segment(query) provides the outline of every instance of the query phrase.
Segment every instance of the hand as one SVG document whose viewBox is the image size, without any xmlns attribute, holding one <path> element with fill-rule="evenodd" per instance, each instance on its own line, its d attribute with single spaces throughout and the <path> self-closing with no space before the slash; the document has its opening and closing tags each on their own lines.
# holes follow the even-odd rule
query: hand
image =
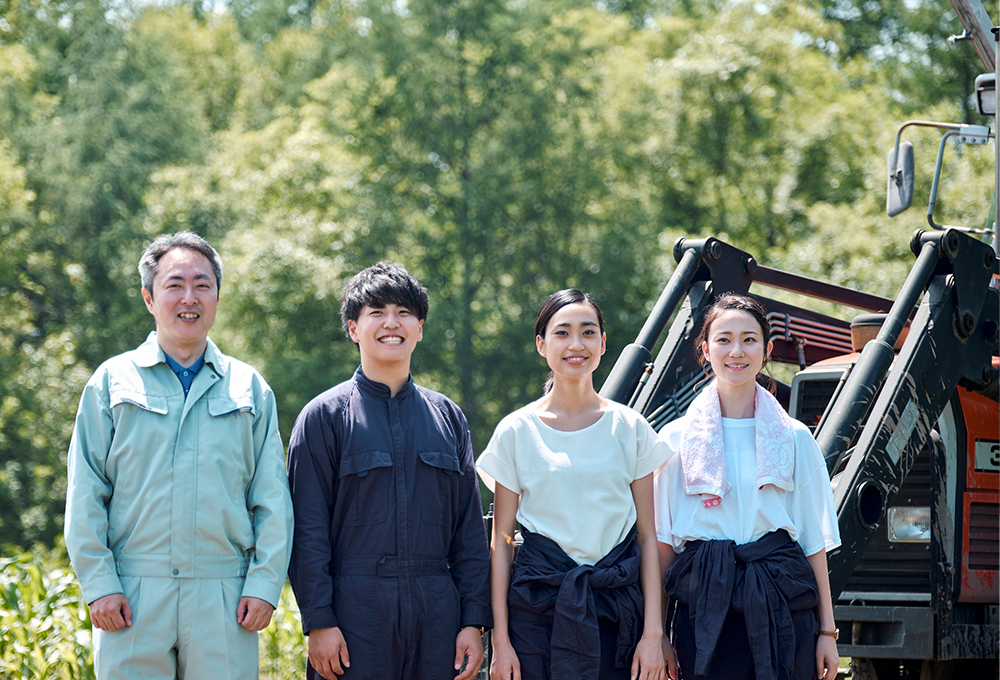
<svg viewBox="0 0 1000 680">
<path fill-rule="evenodd" d="M 132 613 L 127 599 L 121 592 L 99 598 L 89 604 L 90 614 L 93 625 L 102 630 L 112 632 L 132 625 Z"/>
<path fill-rule="evenodd" d="M 663 657 L 666 663 L 667 669 L 667 677 L 672 680 L 679 680 L 676 653 L 671 643 L 668 636 L 664 635 L 662 639 L 662 647 Z"/>
<path fill-rule="evenodd" d="M 633 660 L 630 676 L 632 680 L 663 680 L 665 668 L 662 647 L 662 641 L 664 637 L 662 634 L 654 636 L 644 634 L 637 645 Z"/>
<path fill-rule="evenodd" d="M 837 675 L 839 663 L 839 657 L 836 642 L 832 637 L 824 635 L 820 635 L 817 640 L 816 649 L 816 677 L 820 679 L 833 680 Z"/>
<path fill-rule="evenodd" d="M 475 627 L 465 627 L 460 630 L 456 638 L 455 670 L 459 671 L 465 663 L 465 671 L 456 676 L 456 680 L 470 680 L 477 674 L 481 667 L 484 659 L 482 637 L 479 629 Z"/>
<path fill-rule="evenodd" d="M 336 676 L 343 675 L 346 668 L 350 667 L 349 655 L 345 639 L 339 627 L 310 630 L 308 637 L 308 659 L 314 670 L 328 680 L 335 680 Z"/>
<path fill-rule="evenodd" d="M 267 627 L 270 621 L 274 608 L 271 604 L 263 600 L 252 597 L 241 597 L 238 605 L 237 614 L 237 619 L 238 623 L 248 630 L 256 632 L 262 630 Z"/>
<path fill-rule="evenodd" d="M 500 644 L 494 637 L 493 644 L 493 652 L 490 670 L 490 676 L 491 680 L 521 680 L 519 660 L 514 650 L 509 641 Z"/>
</svg>

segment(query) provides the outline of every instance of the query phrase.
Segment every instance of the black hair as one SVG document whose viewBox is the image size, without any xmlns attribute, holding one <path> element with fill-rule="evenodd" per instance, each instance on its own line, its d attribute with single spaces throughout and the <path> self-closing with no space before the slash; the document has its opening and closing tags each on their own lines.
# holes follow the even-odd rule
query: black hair
<svg viewBox="0 0 1000 680">
<path fill-rule="evenodd" d="M 564 289 L 549 296 L 539 311 L 535 324 L 535 335 L 544 339 L 547 327 L 553 316 L 561 309 L 569 305 L 582 303 L 587 304 L 595 311 L 602 336 L 605 331 L 603 316 L 600 308 L 590 295 L 577 289 Z M 551 371 L 543 389 L 546 394 L 552 389 L 553 379 Z"/>
<path fill-rule="evenodd" d="M 712 325 L 725 311 L 741 311 L 751 314 L 760 326 L 762 337 L 762 341 L 765 351 L 770 340 L 771 330 L 765 309 L 756 299 L 748 295 L 733 293 L 725 293 L 716 299 L 708 308 L 705 314 L 701 330 L 695 342 L 699 363 L 706 372 L 708 361 L 701 349 L 708 340 Z M 761 372 L 768 368 L 770 357 L 768 353 L 764 358 Z M 774 391 L 774 381 L 769 372 L 769 390 Z"/>
<path fill-rule="evenodd" d="M 138 266 L 141 282 L 141 287 L 149 291 L 151 298 L 153 293 L 153 281 L 159 269 L 159 262 L 163 256 L 175 248 L 184 248 L 201 254 L 210 262 L 216 279 L 217 291 L 221 290 L 222 265 L 221 258 L 217 252 L 204 238 L 190 231 L 184 231 L 176 233 L 160 235 L 148 246 L 142 255 Z"/>
<path fill-rule="evenodd" d="M 541 308 L 537 317 L 535 325 L 535 335 L 544 338 L 547 325 L 554 315 L 562 308 L 572 304 L 585 303 L 591 306 L 594 310 L 598 320 L 600 331 L 603 335 L 605 331 L 603 316 L 599 307 L 591 296 L 577 289 L 564 289 L 549 296 Z"/>
<path fill-rule="evenodd" d="M 345 290 L 340 309 L 343 331 L 349 336 L 348 321 L 357 321 L 364 306 L 383 308 L 389 304 L 395 304 L 406 308 L 421 321 L 426 319 L 429 307 L 426 289 L 400 264 L 387 261 L 382 261 L 363 270 L 351 278 Z"/>
</svg>

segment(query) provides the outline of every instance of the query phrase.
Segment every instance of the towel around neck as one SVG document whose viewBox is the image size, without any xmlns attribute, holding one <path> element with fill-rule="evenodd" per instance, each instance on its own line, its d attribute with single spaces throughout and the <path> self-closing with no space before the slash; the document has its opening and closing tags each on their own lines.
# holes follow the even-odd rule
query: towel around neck
<svg viewBox="0 0 1000 680">
<path fill-rule="evenodd" d="M 680 454 L 685 490 L 689 495 L 701 495 L 705 508 L 718 506 L 731 487 L 726 478 L 726 470 L 721 411 L 717 383 L 714 379 L 692 402 L 685 417 L 687 421 L 682 438 Z M 774 397 L 760 385 L 756 383 L 754 414 L 758 488 L 770 483 L 787 492 L 794 488 L 792 477 L 794 467 L 794 444 L 791 419 Z"/>
</svg>

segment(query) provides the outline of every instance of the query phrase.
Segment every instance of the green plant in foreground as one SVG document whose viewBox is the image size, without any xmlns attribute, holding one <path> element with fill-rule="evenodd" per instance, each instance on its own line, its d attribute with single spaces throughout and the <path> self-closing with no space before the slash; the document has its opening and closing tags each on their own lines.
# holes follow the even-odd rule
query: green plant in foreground
<svg viewBox="0 0 1000 680">
<path fill-rule="evenodd" d="M 72 680 L 88 680 L 94 678 L 89 610 L 81 595 L 75 576 L 69 569 L 59 568 L 49 571 L 37 556 L 26 554 L 11 558 L 0 559 L 0 643 L 0 678 L 60 678 Z"/>
<path fill-rule="evenodd" d="M 88 608 L 82 597 L 75 575 L 66 567 L 54 567 L 36 555 L 25 554 L 0 560 L 0 679 L 15 678 L 31 679 L 92 680 L 94 676 L 91 624 Z M 291 588 L 286 584 L 271 623 L 260 635 L 260 672 L 264 678 L 286 678 L 299 676 L 304 672 L 307 653 Z"/>
<path fill-rule="evenodd" d="M 259 634 L 260 670 L 262 678 L 286 678 L 301 677 L 305 672 L 307 650 L 299 619 L 299 613 L 290 587 L 286 582 L 277 608 L 274 612 L 269 626 Z"/>
<path fill-rule="evenodd" d="M 76 577 L 69 568 L 54 567 L 36 555 L 25 554 L 0 560 L 0 679 L 15 678 L 31 679 L 90 680 L 94 678 L 91 624 L 88 608 L 82 597 Z M 290 587 L 286 584 L 271 623 L 260 635 L 260 671 L 263 678 L 285 678 L 301 676 L 305 668 L 307 652 L 299 621 L 298 612 Z"/>
</svg>

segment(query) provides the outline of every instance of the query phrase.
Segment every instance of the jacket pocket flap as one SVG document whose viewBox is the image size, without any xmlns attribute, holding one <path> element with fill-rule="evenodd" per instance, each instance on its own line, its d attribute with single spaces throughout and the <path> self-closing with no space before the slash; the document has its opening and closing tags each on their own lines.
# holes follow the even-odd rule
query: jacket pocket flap
<svg viewBox="0 0 1000 680">
<path fill-rule="evenodd" d="M 419 456 L 424 463 L 450 473 L 457 473 L 461 471 L 460 465 L 456 455 L 450 452 L 435 450 L 427 450 L 425 451 L 419 451 Z"/>
<path fill-rule="evenodd" d="M 350 474 L 356 474 L 359 476 L 366 476 L 371 470 L 388 467 L 392 467 L 392 459 L 390 453 L 383 451 L 365 451 L 351 454 L 342 458 L 339 467 L 339 476 L 343 477 Z"/>
<path fill-rule="evenodd" d="M 166 397 L 148 395 L 138 391 L 121 389 L 113 389 L 110 394 L 110 406 L 113 408 L 121 404 L 131 404 L 144 410 L 163 415 L 168 413 Z"/>
<path fill-rule="evenodd" d="M 254 411 L 254 403 L 251 395 L 240 397 L 212 397 L 208 399 L 208 409 L 211 416 L 216 417 L 231 415 L 239 413 L 250 412 L 252 415 Z"/>
</svg>

